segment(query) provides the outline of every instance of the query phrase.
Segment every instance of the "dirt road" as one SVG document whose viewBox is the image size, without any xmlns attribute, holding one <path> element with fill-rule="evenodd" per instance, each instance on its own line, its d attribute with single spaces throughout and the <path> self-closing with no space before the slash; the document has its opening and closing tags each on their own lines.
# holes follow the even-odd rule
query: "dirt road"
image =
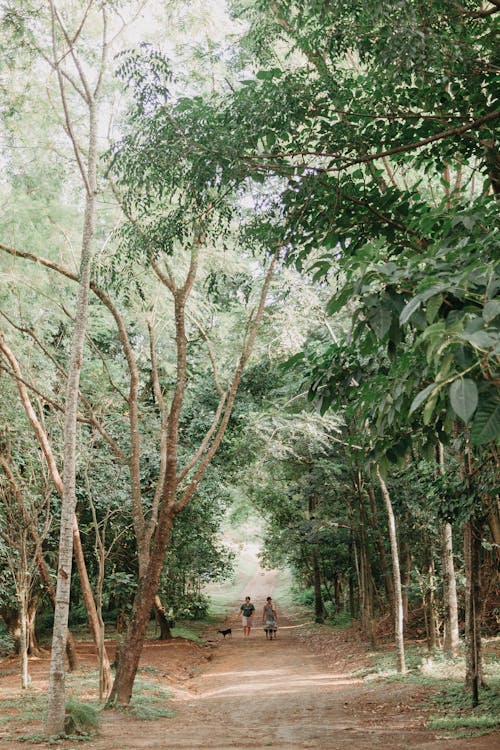
<svg viewBox="0 0 500 750">
<path fill-rule="evenodd" d="M 260 610 L 268 594 L 274 597 L 280 610 L 279 594 L 275 594 L 277 580 L 275 573 L 259 571 L 233 590 L 236 596 L 224 624 L 233 628 L 232 638 L 223 639 L 214 628 L 206 634 L 207 642 L 202 647 L 179 638 L 168 642 L 148 640 L 141 659 L 142 670 L 162 688 L 167 687 L 174 696 L 168 704 L 176 711 L 173 718 L 140 721 L 121 711 L 103 711 L 100 736 L 83 743 L 68 739 L 56 744 L 64 750 L 142 750 L 172 750 L 206 748 L 212 750 L 261 749 L 290 750 L 315 747 L 320 750 L 448 750 L 496 750 L 500 745 L 500 734 L 464 740 L 448 740 L 425 728 L 425 710 L 421 707 L 426 688 L 403 682 L 388 684 L 364 682 L 352 675 L 366 658 L 362 643 L 343 634 L 327 631 L 320 642 L 301 618 L 279 610 L 280 624 L 277 640 L 266 641 L 260 622 Z M 0 726 L 0 750 L 24 750 L 28 747 L 54 748 L 45 741 L 33 744 L 21 742 L 21 734 L 43 732 L 43 724 L 39 721 L 25 725 Z M 0 711 L 15 711 L 16 692 L 20 696 L 18 675 L 3 662 L 0 669 L 0 698 L 15 698 L 10 703 L 0 704 Z M 244 640 L 238 610 L 239 604 L 248 593 L 258 608 L 255 626 L 249 639 Z M 34 691 L 46 692 L 49 662 L 48 657 L 30 664 Z M 95 654 L 92 644 L 79 644 L 84 663 L 95 670 Z"/>
<path fill-rule="evenodd" d="M 141 748 L 234 750 L 238 748 L 289 750 L 297 748 L 315 748 L 323 750 L 374 750 L 381 747 L 387 750 L 463 750 L 492 750 L 499 747 L 500 735 L 460 741 L 448 741 L 423 726 L 425 717 L 421 705 L 425 690 L 396 683 L 392 686 L 376 684 L 367 686 L 349 674 L 358 662 L 349 664 L 352 645 L 339 642 L 325 655 L 310 650 L 303 626 L 280 612 L 280 626 L 276 640 L 266 641 L 260 622 L 260 609 L 267 595 L 274 596 L 275 573 L 259 571 L 246 585 L 225 624 L 233 629 L 232 638 L 219 639 L 210 659 L 188 682 L 185 689 L 175 691 L 174 706 L 176 716 L 149 727 L 141 726 L 139 735 L 128 724 L 126 732 L 120 739 L 116 736 L 121 717 L 116 717 L 103 729 L 105 742 L 94 746 L 106 750 L 137 750 Z M 259 605 L 254 629 L 249 639 L 244 639 L 237 614 L 239 603 L 247 593 Z"/>
</svg>

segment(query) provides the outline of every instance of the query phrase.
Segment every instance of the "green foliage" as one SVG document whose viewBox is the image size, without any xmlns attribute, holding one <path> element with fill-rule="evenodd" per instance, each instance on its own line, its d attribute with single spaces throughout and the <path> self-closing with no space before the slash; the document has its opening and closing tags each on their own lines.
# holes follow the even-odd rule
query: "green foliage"
<svg viewBox="0 0 500 750">
<path fill-rule="evenodd" d="M 72 698 L 66 702 L 66 712 L 64 726 L 65 735 L 84 735 L 88 736 L 97 732 L 99 724 L 99 713 L 97 709 L 89 703 L 85 703 Z"/>
<path fill-rule="evenodd" d="M 498 677 L 492 677 L 488 682 L 488 688 L 482 691 L 480 705 L 472 710 L 470 706 L 470 696 L 461 683 L 453 682 L 442 688 L 432 695 L 429 701 L 434 710 L 438 709 L 439 713 L 432 715 L 426 723 L 431 728 L 451 731 L 453 737 L 464 736 L 474 736 L 483 733 L 488 730 L 497 729 L 500 725 L 499 714 L 500 716 L 499 682 Z"/>
<path fill-rule="evenodd" d="M 163 718 L 169 718 L 173 716 L 173 711 L 165 705 L 171 696 L 169 692 L 155 683 L 141 678 L 135 680 L 134 684 L 132 698 L 127 713 L 140 720 L 148 721 Z"/>
</svg>

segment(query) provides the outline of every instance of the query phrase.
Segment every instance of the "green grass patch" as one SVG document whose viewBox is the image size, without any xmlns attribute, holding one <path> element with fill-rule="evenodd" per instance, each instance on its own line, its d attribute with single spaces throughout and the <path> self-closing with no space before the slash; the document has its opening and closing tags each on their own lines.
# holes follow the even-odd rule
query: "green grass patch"
<svg viewBox="0 0 500 750">
<path fill-rule="evenodd" d="M 20 694 L 14 699 L 0 700 L 0 707 L 1 723 L 7 725 L 10 723 L 26 723 L 30 721 L 45 721 L 47 710 L 47 695 L 27 694 Z"/>
<path fill-rule="evenodd" d="M 167 704 L 171 697 L 169 691 L 156 683 L 149 680 L 141 679 L 136 678 L 130 703 L 127 709 L 127 713 L 140 720 L 153 720 L 161 718 L 171 718 L 174 714 Z"/>
<path fill-rule="evenodd" d="M 175 627 L 171 630 L 173 637 L 178 637 L 190 640 L 196 643 L 202 643 L 202 640 L 198 634 L 193 626 L 181 624 Z"/>
<path fill-rule="evenodd" d="M 71 698 L 66 701 L 66 713 L 64 727 L 66 737 L 71 736 L 86 736 L 90 737 L 97 732 L 99 724 L 99 712 L 97 708 L 90 703 L 80 701 L 75 698 Z"/>
<path fill-rule="evenodd" d="M 500 719 L 497 717 L 483 715 L 479 716 L 457 716 L 433 717 L 427 722 L 427 726 L 434 729 L 451 730 L 466 728 L 495 729 L 494 728 L 500 727 Z"/>
</svg>

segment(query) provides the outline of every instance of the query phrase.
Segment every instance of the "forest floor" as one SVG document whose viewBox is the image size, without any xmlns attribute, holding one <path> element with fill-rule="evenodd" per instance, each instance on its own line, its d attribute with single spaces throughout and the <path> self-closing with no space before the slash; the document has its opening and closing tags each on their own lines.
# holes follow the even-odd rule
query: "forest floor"
<svg viewBox="0 0 500 750">
<path fill-rule="evenodd" d="M 417 681 L 387 681 L 367 678 L 372 656 L 354 630 L 337 630 L 308 623 L 300 610 L 281 612 L 277 640 L 266 641 L 258 616 L 250 637 L 244 640 L 238 613 L 239 603 L 248 592 L 259 611 L 268 594 L 279 602 L 276 572 L 258 570 L 254 576 L 235 586 L 233 603 L 220 623 L 210 627 L 200 644 L 179 637 L 167 642 L 148 639 L 142 655 L 139 682 L 146 680 L 150 691 L 172 711 L 171 717 L 149 719 L 138 718 L 135 711 L 103 711 L 98 736 L 82 742 L 75 737 L 51 743 L 42 738 L 43 722 L 39 714 L 26 718 L 26 700 L 45 700 L 48 683 L 49 657 L 29 660 L 33 685 L 29 691 L 20 692 L 18 662 L 12 657 L 0 660 L 0 750 L 61 747 L 66 750 L 136 750 L 148 748 L 162 750 L 209 748 L 213 750 L 318 748 L 322 750 L 375 750 L 382 747 L 386 750 L 493 750 L 500 747 L 500 732 L 474 737 L 461 738 L 426 728 L 426 718 L 437 711 L 426 704 L 430 687 Z M 79 679 L 79 699 L 95 696 L 95 657 L 92 643 L 79 642 L 79 652 L 91 682 Z M 216 632 L 219 627 L 232 627 L 232 637 L 224 638 Z M 115 643 L 107 642 L 111 657 Z M 165 688 L 171 696 L 165 699 Z"/>
</svg>

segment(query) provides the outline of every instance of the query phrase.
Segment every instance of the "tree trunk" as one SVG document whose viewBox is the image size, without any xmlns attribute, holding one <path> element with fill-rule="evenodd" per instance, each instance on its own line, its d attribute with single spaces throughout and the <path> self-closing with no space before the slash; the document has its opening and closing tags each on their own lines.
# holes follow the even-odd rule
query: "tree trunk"
<svg viewBox="0 0 500 750">
<path fill-rule="evenodd" d="M 27 601 L 28 593 L 25 587 L 21 586 L 19 593 L 20 617 L 20 646 L 21 668 L 21 681 L 22 689 L 27 689 L 31 683 L 31 679 L 29 674 L 28 655 L 28 641 L 27 608 Z"/>
<path fill-rule="evenodd" d="M 363 486 L 361 472 L 358 471 L 355 481 L 359 508 L 360 572 L 360 619 L 363 632 L 368 639 L 372 648 L 376 648 L 376 641 L 373 618 L 374 611 L 373 602 L 373 590 L 370 554 L 368 543 L 367 526 L 367 522 L 363 494 Z"/>
<path fill-rule="evenodd" d="M 412 564 L 412 557 L 410 548 L 406 540 L 402 543 L 401 555 L 402 567 L 401 580 L 404 622 L 408 622 L 408 610 L 409 588 Z"/>
<path fill-rule="evenodd" d="M 315 602 L 315 622 L 322 624 L 324 623 L 324 617 L 325 611 L 323 601 L 321 586 L 321 577 L 318 552 L 316 544 L 312 548 L 311 558 L 313 573 L 314 600 Z"/>
<path fill-rule="evenodd" d="M 453 556 L 453 548 L 452 527 L 450 523 L 446 522 L 441 525 L 441 552 L 443 587 L 443 607 L 444 611 L 443 634 L 443 649 L 449 656 L 454 657 L 458 656 L 459 645 L 458 606 L 457 600 L 455 570 Z M 445 471 L 443 445 L 439 442 L 437 452 L 437 459 L 440 475 L 444 477 Z"/>
<path fill-rule="evenodd" d="M 383 575 L 384 586 L 387 600 L 392 615 L 394 618 L 394 588 L 390 568 L 388 563 L 384 541 L 379 529 L 377 522 L 377 507 L 375 493 L 373 488 L 370 483 L 367 489 L 370 500 L 372 515 L 371 523 L 374 530 L 374 536 L 376 549 Z"/>
<path fill-rule="evenodd" d="M 435 567 L 432 553 L 432 549 L 428 543 L 425 547 L 427 559 L 427 576 L 425 597 L 425 606 L 428 617 L 428 647 L 435 650 L 439 645 L 439 630 L 437 610 L 436 606 L 435 583 Z"/>
<path fill-rule="evenodd" d="M 40 646 L 36 633 L 36 618 L 39 595 L 30 597 L 27 608 L 27 635 L 28 655 L 39 657 L 44 653 L 42 648 Z"/>
<path fill-rule="evenodd" d="M 441 551 L 443 578 L 444 631 L 443 647 L 445 652 L 452 657 L 457 657 L 459 650 L 459 639 L 458 610 L 455 573 L 453 557 L 452 528 L 450 523 L 444 523 L 441 528 Z"/>
<path fill-rule="evenodd" d="M 173 638 L 170 627 L 171 627 L 164 607 L 161 602 L 160 598 L 156 593 L 153 604 L 155 609 L 155 613 L 156 619 L 160 628 L 159 640 L 169 640 Z"/>
<path fill-rule="evenodd" d="M 355 552 L 354 547 L 355 543 L 353 537 L 352 528 L 351 530 L 348 549 L 349 561 L 349 577 L 348 581 L 349 595 L 349 610 L 351 618 L 355 619 L 357 615 L 357 610 L 355 598 L 355 578 L 353 573 L 357 568 L 355 561 Z"/>
<path fill-rule="evenodd" d="M 119 651 L 117 668 L 115 680 L 108 701 L 108 705 L 128 706 L 131 697 L 133 685 L 138 666 L 152 606 L 158 587 L 163 566 L 164 556 L 170 537 L 174 519 L 171 513 L 165 513 L 165 518 L 160 520 L 161 535 L 157 534 L 145 576 L 139 582 L 125 638 Z"/>
<path fill-rule="evenodd" d="M 75 527 L 77 420 L 80 376 L 87 325 L 92 247 L 94 235 L 96 195 L 97 191 L 97 127 L 95 101 L 88 100 L 89 128 L 88 149 L 86 179 L 86 199 L 80 263 L 80 275 L 74 328 L 65 394 L 63 487 L 55 611 L 49 681 L 49 691 L 47 728 L 49 735 L 60 735 L 64 733 L 65 713 L 65 657 L 70 599 L 73 546 L 73 538 Z M 57 70 L 63 104 L 65 100 L 64 78 L 58 64 Z M 55 24 L 55 11 L 51 3 L 52 17 Z M 55 35 L 52 42 L 55 46 Z M 79 148 L 73 143 L 75 150 Z"/>
<path fill-rule="evenodd" d="M 104 646 L 104 638 L 102 616 L 97 611 L 85 563 L 78 524 L 75 515 L 73 526 L 73 551 L 78 570 L 82 594 L 86 609 L 88 619 L 88 623 L 97 652 L 98 662 L 100 665 L 100 688 L 106 697 L 108 695 L 112 684 L 112 674 L 109 658 Z"/>
<path fill-rule="evenodd" d="M 403 626 L 404 622 L 400 570 L 395 518 L 389 493 L 386 484 L 381 475 L 379 467 L 377 464 L 376 472 L 387 512 L 393 571 L 395 599 L 395 637 L 398 655 L 398 671 L 406 674 L 405 653 L 403 631 Z"/>
<path fill-rule="evenodd" d="M 482 683 L 482 653 L 481 630 L 481 610 L 480 591 L 482 524 L 477 518 L 472 517 L 465 525 L 464 532 L 464 556 L 466 581 L 465 602 L 465 645 L 466 667 L 466 685 L 472 690 L 472 702 L 474 707 L 478 705 L 479 699 L 479 690 Z"/>
</svg>

